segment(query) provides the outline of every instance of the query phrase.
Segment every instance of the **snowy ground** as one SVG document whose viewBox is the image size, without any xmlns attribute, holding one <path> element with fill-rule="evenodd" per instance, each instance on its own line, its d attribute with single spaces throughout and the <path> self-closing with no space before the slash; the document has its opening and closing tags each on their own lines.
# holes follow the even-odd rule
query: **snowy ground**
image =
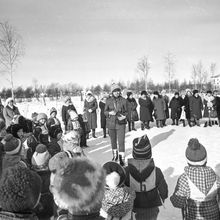
<svg viewBox="0 0 220 220">
<path fill-rule="evenodd" d="M 168 126 L 161 128 L 154 127 L 149 130 L 141 131 L 139 122 L 136 123 L 137 131 L 127 132 L 126 135 L 126 158 L 131 157 L 132 147 L 132 142 L 134 138 L 147 134 L 152 144 L 152 153 L 156 166 L 160 167 L 164 175 L 169 187 L 169 196 L 173 193 L 178 176 L 182 173 L 185 165 L 186 165 L 185 152 L 189 138 L 196 137 L 205 146 L 208 154 L 208 166 L 211 166 L 220 175 L 220 128 L 216 126 L 205 128 L 203 126 L 190 128 L 188 126 L 184 128 L 182 125 L 176 126 L 171 126 L 168 120 Z M 97 129 L 98 139 L 91 138 L 88 141 L 89 148 L 85 150 L 87 156 L 94 159 L 98 162 L 102 164 L 111 159 L 112 157 L 111 148 L 109 138 L 102 138 L 102 133 L 100 128 Z M 49 109 L 53 106 L 57 108 L 59 113 L 61 108 L 62 103 L 54 101 L 55 102 L 48 102 L 46 106 L 38 103 L 21 103 L 17 105 L 24 116 L 29 117 L 33 111 L 49 113 Z M 157 220 L 181 219 L 181 213 L 179 209 L 174 209 L 170 203 L 169 198 L 165 203 L 165 208 L 160 208 L 160 212 Z M 73 101 L 79 113 L 82 111 L 82 104 L 79 97 L 73 99 Z"/>
</svg>

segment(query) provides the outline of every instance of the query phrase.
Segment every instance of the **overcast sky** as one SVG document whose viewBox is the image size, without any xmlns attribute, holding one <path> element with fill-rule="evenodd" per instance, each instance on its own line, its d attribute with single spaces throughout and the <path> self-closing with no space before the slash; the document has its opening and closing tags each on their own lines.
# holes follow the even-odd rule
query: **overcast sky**
<svg viewBox="0 0 220 220">
<path fill-rule="evenodd" d="M 0 0 L 0 21 L 9 21 L 22 36 L 25 44 L 25 55 L 21 60 L 16 72 L 15 85 L 32 85 L 33 78 L 37 79 L 39 83 L 47 84 L 53 82 L 67 83 L 71 81 L 85 86 L 105 82 L 109 83 L 112 79 L 117 80 L 131 81 L 138 77 L 136 66 L 139 59 L 143 56 L 148 56 L 151 62 L 151 67 L 149 75 L 155 82 L 165 81 L 164 64 L 164 57 L 169 51 L 176 56 L 176 79 L 190 79 L 192 64 L 202 60 L 207 69 L 211 62 L 216 62 L 220 68 L 220 0 L 214 0 Z M 7 85 L 5 78 L 1 76 L 1 81 Z"/>
</svg>

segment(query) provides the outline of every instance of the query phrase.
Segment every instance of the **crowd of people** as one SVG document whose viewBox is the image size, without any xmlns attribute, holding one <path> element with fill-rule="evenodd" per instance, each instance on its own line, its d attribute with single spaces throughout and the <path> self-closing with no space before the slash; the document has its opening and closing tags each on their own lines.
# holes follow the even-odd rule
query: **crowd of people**
<svg viewBox="0 0 220 220">
<path fill-rule="evenodd" d="M 212 126 L 219 122 L 219 98 L 215 92 L 208 91 L 204 96 L 200 97 L 197 89 L 192 92 L 188 90 L 183 96 L 176 92 L 170 101 L 164 90 L 160 93 L 156 91 L 152 95 L 143 90 L 137 102 L 132 92 L 128 92 L 126 100 L 121 94 L 121 89 L 117 84 L 113 84 L 109 95 L 105 94 L 98 103 L 92 92 L 87 91 L 82 114 L 78 114 L 76 109 L 72 102 L 70 97 L 65 97 L 61 112 L 62 124 L 58 117 L 56 108 L 51 107 L 49 117 L 43 112 L 39 113 L 33 112 L 32 118 L 28 119 L 21 115 L 12 98 L 7 99 L 4 106 L 0 104 L 0 219 L 29 219 L 34 220 L 40 219 L 45 220 L 53 218 L 60 220 L 97 220 L 101 219 L 114 220 L 157 219 L 160 208 L 168 197 L 168 185 L 160 168 L 156 166 L 152 157 L 151 143 L 146 134 L 133 139 L 132 157 L 125 162 L 125 133 L 127 123 L 129 131 L 135 130 L 135 121 L 141 120 L 141 129 L 150 129 L 150 124 L 155 118 L 157 127 L 166 126 L 166 121 L 170 116 L 172 120 L 172 125 L 178 125 L 181 121 L 185 127 L 187 121 L 190 126 L 199 126 L 202 116 L 207 119 L 204 126 Z M 205 147 L 194 137 L 189 140 L 185 153 L 187 164 L 182 175 L 178 179 L 175 190 L 170 198 L 173 206 L 182 209 L 183 218 L 188 220 L 203 219 L 215 220 L 220 219 L 218 201 L 220 194 L 220 179 L 210 167 L 206 166 L 207 160 L 207 153 Z M 103 131 L 103 138 L 110 137 L 113 156 L 105 164 L 101 165 L 86 156 L 82 148 L 87 148 L 87 141 L 90 135 L 96 139 L 97 117 L 97 110 L 100 106 L 101 124 Z M 139 115 L 136 107 L 140 105 Z"/>
</svg>

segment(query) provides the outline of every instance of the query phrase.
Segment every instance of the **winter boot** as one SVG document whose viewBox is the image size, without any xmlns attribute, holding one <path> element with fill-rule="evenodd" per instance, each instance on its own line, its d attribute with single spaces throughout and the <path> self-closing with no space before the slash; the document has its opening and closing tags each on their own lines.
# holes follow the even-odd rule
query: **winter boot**
<svg viewBox="0 0 220 220">
<path fill-rule="evenodd" d="M 189 127 L 192 127 L 191 122 L 192 121 L 188 120 L 187 119 Z"/>
<path fill-rule="evenodd" d="M 150 129 L 149 122 L 148 120 L 146 123 L 145 121 L 145 127 L 146 129 Z"/>
<path fill-rule="evenodd" d="M 106 138 L 106 128 L 103 128 L 103 138 Z"/>
<path fill-rule="evenodd" d="M 131 130 L 131 122 L 128 122 L 128 129 L 130 133 Z"/>
<path fill-rule="evenodd" d="M 131 122 L 132 128 L 132 130 L 136 131 L 135 127 L 135 123 L 133 122 Z"/>
<path fill-rule="evenodd" d="M 175 121 L 176 120 L 172 119 L 172 125 L 175 125 Z"/>
<path fill-rule="evenodd" d="M 119 152 L 119 163 L 121 166 L 125 166 L 125 157 L 124 152 Z"/>
<path fill-rule="evenodd" d="M 204 127 L 207 127 L 208 123 L 207 120 L 204 125 Z"/>
<path fill-rule="evenodd" d="M 177 120 L 176 118 L 176 126 L 178 126 L 179 122 L 178 118 Z"/>
<path fill-rule="evenodd" d="M 145 127 L 143 122 L 141 122 L 141 130 L 144 130 Z"/>
<path fill-rule="evenodd" d="M 95 134 L 95 129 L 92 129 L 92 136 L 93 138 L 97 138 Z"/>
<path fill-rule="evenodd" d="M 159 120 L 156 120 L 156 125 L 158 129 L 159 127 Z"/>
<path fill-rule="evenodd" d="M 209 121 L 209 126 L 212 127 L 214 121 L 209 120 L 211 121 Z"/>
<path fill-rule="evenodd" d="M 163 126 L 168 126 L 166 124 L 166 120 L 167 119 L 163 120 Z"/>
<path fill-rule="evenodd" d="M 185 127 L 186 126 L 185 121 L 186 120 L 182 119 L 183 127 Z"/>
<path fill-rule="evenodd" d="M 160 128 L 163 128 L 164 127 L 163 122 L 163 120 L 160 120 Z"/>
<path fill-rule="evenodd" d="M 118 160 L 118 151 L 116 150 L 111 151 L 113 152 L 113 156 L 112 161 L 113 161 L 117 162 Z"/>
<path fill-rule="evenodd" d="M 200 125 L 199 119 L 195 119 L 195 123 L 197 126 L 201 126 Z"/>
</svg>

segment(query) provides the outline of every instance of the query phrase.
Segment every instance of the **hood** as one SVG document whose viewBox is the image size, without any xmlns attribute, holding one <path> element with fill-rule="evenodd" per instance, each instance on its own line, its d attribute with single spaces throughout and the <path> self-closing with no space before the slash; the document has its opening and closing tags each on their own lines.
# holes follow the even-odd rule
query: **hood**
<svg viewBox="0 0 220 220">
<path fill-rule="evenodd" d="M 86 96 L 86 100 L 87 102 L 91 102 L 95 100 L 95 98 L 92 94 L 92 96 Z"/>
<path fill-rule="evenodd" d="M 214 97 L 212 96 L 204 96 L 204 100 L 208 101 L 206 102 L 210 102 L 214 101 Z"/>
<path fill-rule="evenodd" d="M 213 185 L 216 180 L 216 175 L 212 168 L 205 166 L 186 166 L 184 169 L 185 173 L 188 177 L 199 189 L 199 190 L 205 194 L 206 194 L 209 192 Z"/>
<path fill-rule="evenodd" d="M 151 159 L 144 160 L 128 159 L 128 163 L 129 171 L 131 175 L 136 181 L 141 182 L 143 181 L 150 176 L 155 167 L 154 161 L 152 157 Z"/>
</svg>

